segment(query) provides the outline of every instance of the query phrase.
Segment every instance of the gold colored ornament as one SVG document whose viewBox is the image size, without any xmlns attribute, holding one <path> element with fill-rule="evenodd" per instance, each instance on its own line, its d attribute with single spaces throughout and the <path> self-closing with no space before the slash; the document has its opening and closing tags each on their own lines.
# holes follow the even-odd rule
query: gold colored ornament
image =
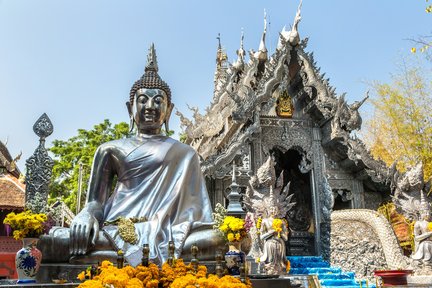
<svg viewBox="0 0 432 288">
<path fill-rule="evenodd" d="M 276 112 L 279 117 L 290 118 L 293 116 L 294 108 L 293 104 L 292 99 L 289 95 L 287 90 L 283 90 L 280 94 L 278 98 L 276 108 Z"/>
<path fill-rule="evenodd" d="M 135 244 L 137 241 L 137 235 L 135 231 L 134 223 L 137 223 L 144 222 L 148 221 L 146 217 L 142 216 L 144 217 L 136 217 L 128 218 L 120 217 L 112 221 L 105 221 L 104 225 L 117 225 L 119 230 L 119 234 L 122 239 L 126 242 L 130 243 L 131 244 Z"/>
<path fill-rule="evenodd" d="M 135 244 L 137 241 L 137 235 L 135 231 L 134 223 L 131 219 L 127 219 L 122 217 L 118 219 L 118 228 L 120 237 L 126 242 L 130 243 L 131 244 Z"/>
</svg>

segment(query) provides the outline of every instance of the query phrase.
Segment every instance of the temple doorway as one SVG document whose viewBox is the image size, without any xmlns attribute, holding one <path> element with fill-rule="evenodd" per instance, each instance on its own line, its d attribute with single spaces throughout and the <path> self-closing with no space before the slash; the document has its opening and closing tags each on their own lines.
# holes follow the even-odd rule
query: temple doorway
<svg viewBox="0 0 432 288">
<path fill-rule="evenodd" d="M 302 173 L 299 168 L 304 152 L 300 149 L 292 148 L 285 152 L 277 147 L 275 147 L 269 152 L 274 156 L 276 177 L 283 173 L 284 179 L 284 186 L 290 181 L 290 194 L 294 194 L 292 201 L 297 203 L 285 216 L 289 224 L 290 233 L 287 248 L 287 255 L 315 255 L 314 235 L 315 231 L 313 215 L 311 183 L 311 172 Z"/>
<path fill-rule="evenodd" d="M 353 196 L 351 191 L 344 189 L 337 189 L 333 190 L 334 203 L 333 207 L 333 211 L 340 210 L 349 209 L 353 209 L 352 204 Z"/>
</svg>

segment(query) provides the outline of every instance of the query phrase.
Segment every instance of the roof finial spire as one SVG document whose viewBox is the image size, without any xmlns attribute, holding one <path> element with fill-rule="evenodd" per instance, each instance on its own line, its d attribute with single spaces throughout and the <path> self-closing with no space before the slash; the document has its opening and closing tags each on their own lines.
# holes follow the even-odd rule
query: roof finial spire
<svg viewBox="0 0 432 288">
<path fill-rule="evenodd" d="M 260 63 L 265 63 L 263 62 L 267 61 L 267 49 L 265 45 L 265 40 L 267 29 L 267 15 L 265 9 L 264 10 L 264 30 L 261 39 L 258 51 L 256 53 L 255 51 L 254 57 L 260 61 Z"/>
<path fill-rule="evenodd" d="M 149 51 L 147 57 L 147 64 L 145 68 L 145 71 L 153 71 L 158 72 L 157 58 L 156 53 L 154 46 L 154 44 L 153 42 L 150 46 Z"/>
<path fill-rule="evenodd" d="M 215 38 L 218 39 L 218 49 L 222 49 L 221 42 L 220 32 L 219 34 L 218 32 L 218 36 Z"/>
<path fill-rule="evenodd" d="M 215 38 L 218 39 L 218 47 L 216 57 L 216 69 L 215 73 L 214 82 L 215 86 L 214 93 L 218 90 L 218 86 L 219 80 L 223 79 L 224 76 L 225 78 L 225 71 L 227 70 L 228 66 L 228 59 L 227 55 L 222 47 L 220 33 L 217 34 L 219 35 Z"/>
<path fill-rule="evenodd" d="M 301 14 L 302 0 L 300 0 L 300 1 L 294 20 L 293 26 L 292 26 L 288 40 L 288 42 L 292 45 L 290 46 L 295 46 L 299 44 L 300 42 L 300 38 L 298 30 L 298 25 L 301 20 Z"/>
<path fill-rule="evenodd" d="M 241 31 L 241 38 L 240 45 L 240 49 L 245 50 L 243 49 L 244 47 L 244 31 L 242 26 Z"/>
<path fill-rule="evenodd" d="M 244 39 L 244 34 L 243 29 L 242 27 L 241 32 L 240 47 L 236 52 L 238 56 L 237 60 L 233 63 L 233 67 L 238 71 L 243 70 L 244 66 L 244 57 L 246 52 L 244 49 L 243 41 Z"/>
<path fill-rule="evenodd" d="M 267 29 L 267 14 L 265 8 L 264 11 L 264 29 L 261 40 L 259 47 L 259 51 L 262 52 L 267 52 L 267 50 L 265 44 L 265 40 Z"/>
</svg>

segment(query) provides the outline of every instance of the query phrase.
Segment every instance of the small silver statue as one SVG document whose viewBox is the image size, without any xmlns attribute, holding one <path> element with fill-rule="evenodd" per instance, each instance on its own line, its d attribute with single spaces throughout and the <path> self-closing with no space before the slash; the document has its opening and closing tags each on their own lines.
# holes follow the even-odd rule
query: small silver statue
<svg viewBox="0 0 432 288">
<path fill-rule="evenodd" d="M 414 233 L 415 247 L 415 251 L 412 256 L 412 259 L 419 261 L 421 261 L 428 266 L 432 266 L 432 232 L 430 219 L 430 208 L 428 203 L 425 198 L 423 190 L 421 193 L 420 212 L 420 217 L 419 221 L 416 221 L 414 225 Z"/>
<path fill-rule="evenodd" d="M 264 263 L 264 267 L 266 271 L 266 274 L 273 275 L 281 275 L 286 274 L 286 266 L 287 266 L 285 241 L 288 241 L 288 230 L 286 223 L 282 219 L 278 218 L 279 212 L 277 206 L 271 206 L 267 217 L 263 218 L 261 225 L 261 239 L 263 242 L 263 253 L 260 258 L 260 262 Z M 277 220 L 282 221 L 280 227 L 281 231 L 277 231 L 274 224 Z"/>
<path fill-rule="evenodd" d="M 134 84 L 130 92 L 130 101 L 126 103 L 130 115 L 131 129 L 136 126 L 136 135 L 130 138 L 111 141 L 103 144 L 96 151 L 90 178 L 87 201 L 82 211 L 73 220 L 69 231 L 64 228 L 53 228 L 43 245 L 44 257 L 47 262 L 62 262 L 70 256 L 74 256 L 72 263 L 87 263 L 96 262 L 116 255 L 115 250 L 121 249 L 125 252 L 124 257 L 131 265 L 136 266 L 141 262 L 143 244 L 149 244 L 150 258 L 154 262 L 161 264 L 167 260 L 168 242 L 173 240 L 176 248 L 175 255 L 178 258 L 183 250 L 190 251 L 191 244 L 198 243 L 205 259 L 205 252 L 211 260 L 214 254 L 209 247 L 217 248 L 219 238 L 212 229 L 212 210 L 201 172 L 198 155 L 191 147 L 161 134 L 161 128 L 164 123 L 168 132 L 168 123 L 173 107 L 170 88 L 159 76 L 155 50 L 153 44 L 150 48 L 144 75 Z M 63 253 L 62 247 L 69 247 L 69 253 Z M 117 184 L 112 192 L 113 181 L 116 176 Z"/>
<path fill-rule="evenodd" d="M 255 226 L 259 226 L 259 238 L 255 230 L 251 229 L 250 234 L 252 242 L 252 247 L 250 255 L 256 258 L 259 257 L 259 261 L 264 264 L 265 273 L 271 275 L 279 275 L 286 274 L 286 266 L 287 264 L 285 243 L 288 239 L 288 228 L 284 218 L 287 213 L 296 203 L 291 202 L 293 194 L 289 195 L 290 182 L 283 187 L 283 173 L 276 179 L 275 165 L 272 156 L 269 156 L 266 162 L 257 170 L 257 176 L 252 177 L 243 200 L 246 207 L 249 213 L 249 219 L 255 222 Z M 256 225 L 259 218 L 263 218 L 260 225 Z"/>
</svg>

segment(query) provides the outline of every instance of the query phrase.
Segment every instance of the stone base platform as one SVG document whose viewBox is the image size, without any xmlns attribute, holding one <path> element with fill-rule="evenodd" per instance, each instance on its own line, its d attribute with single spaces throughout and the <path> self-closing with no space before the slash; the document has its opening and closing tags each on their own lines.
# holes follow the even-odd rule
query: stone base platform
<svg viewBox="0 0 432 288">
<path fill-rule="evenodd" d="M 254 288 L 318 288 L 318 281 L 315 276 L 295 275 L 290 276 L 284 276 L 280 278 L 270 279 L 250 279 Z M 66 283 L 62 284 L 48 283 L 42 283 L 40 282 L 32 284 L 16 284 L 16 280 L 0 280 L 0 287 L 21 288 L 37 287 L 38 288 L 52 288 L 56 287 L 63 288 L 73 288 L 77 287 L 80 283 Z"/>
<path fill-rule="evenodd" d="M 0 280 L 0 287 L 22 288 L 36 287 L 41 288 L 53 288 L 58 287 L 69 288 L 73 288 L 78 287 L 79 283 L 67 283 L 63 284 L 47 283 L 43 283 L 23 284 L 16 284 L 16 280 Z"/>
<path fill-rule="evenodd" d="M 37 283 L 53 283 L 53 280 L 62 279 L 66 280 L 68 282 L 76 282 L 80 281 L 77 278 L 78 274 L 86 270 L 89 265 L 62 264 L 42 264 L 39 271 L 37 275 Z"/>
<path fill-rule="evenodd" d="M 432 287 L 432 275 L 427 275 L 429 276 L 407 276 L 407 281 L 408 285 L 415 285 L 410 287 Z M 415 286 L 416 285 L 418 286 Z"/>
<path fill-rule="evenodd" d="M 16 280 L 0 280 L 0 287 L 8 287 L 21 288 L 36 287 L 41 288 L 50 287 L 48 288 L 57 287 L 77 287 L 81 282 L 77 279 L 77 275 L 82 271 L 86 270 L 89 265 L 63 264 L 47 264 L 42 264 L 37 276 L 37 283 L 31 284 L 16 284 Z M 257 277 L 266 277 L 263 275 L 258 275 L 254 277 L 251 275 L 250 279 L 254 288 L 312 288 L 319 287 L 318 280 L 315 275 L 285 275 L 278 278 L 262 279 L 257 279 Z M 206 261 L 204 262 L 200 262 L 200 265 L 205 265 L 208 269 L 208 273 L 214 273 L 216 263 L 213 261 Z M 68 283 L 60 284 L 56 284 L 52 281 L 58 279 L 65 279 Z"/>
</svg>

